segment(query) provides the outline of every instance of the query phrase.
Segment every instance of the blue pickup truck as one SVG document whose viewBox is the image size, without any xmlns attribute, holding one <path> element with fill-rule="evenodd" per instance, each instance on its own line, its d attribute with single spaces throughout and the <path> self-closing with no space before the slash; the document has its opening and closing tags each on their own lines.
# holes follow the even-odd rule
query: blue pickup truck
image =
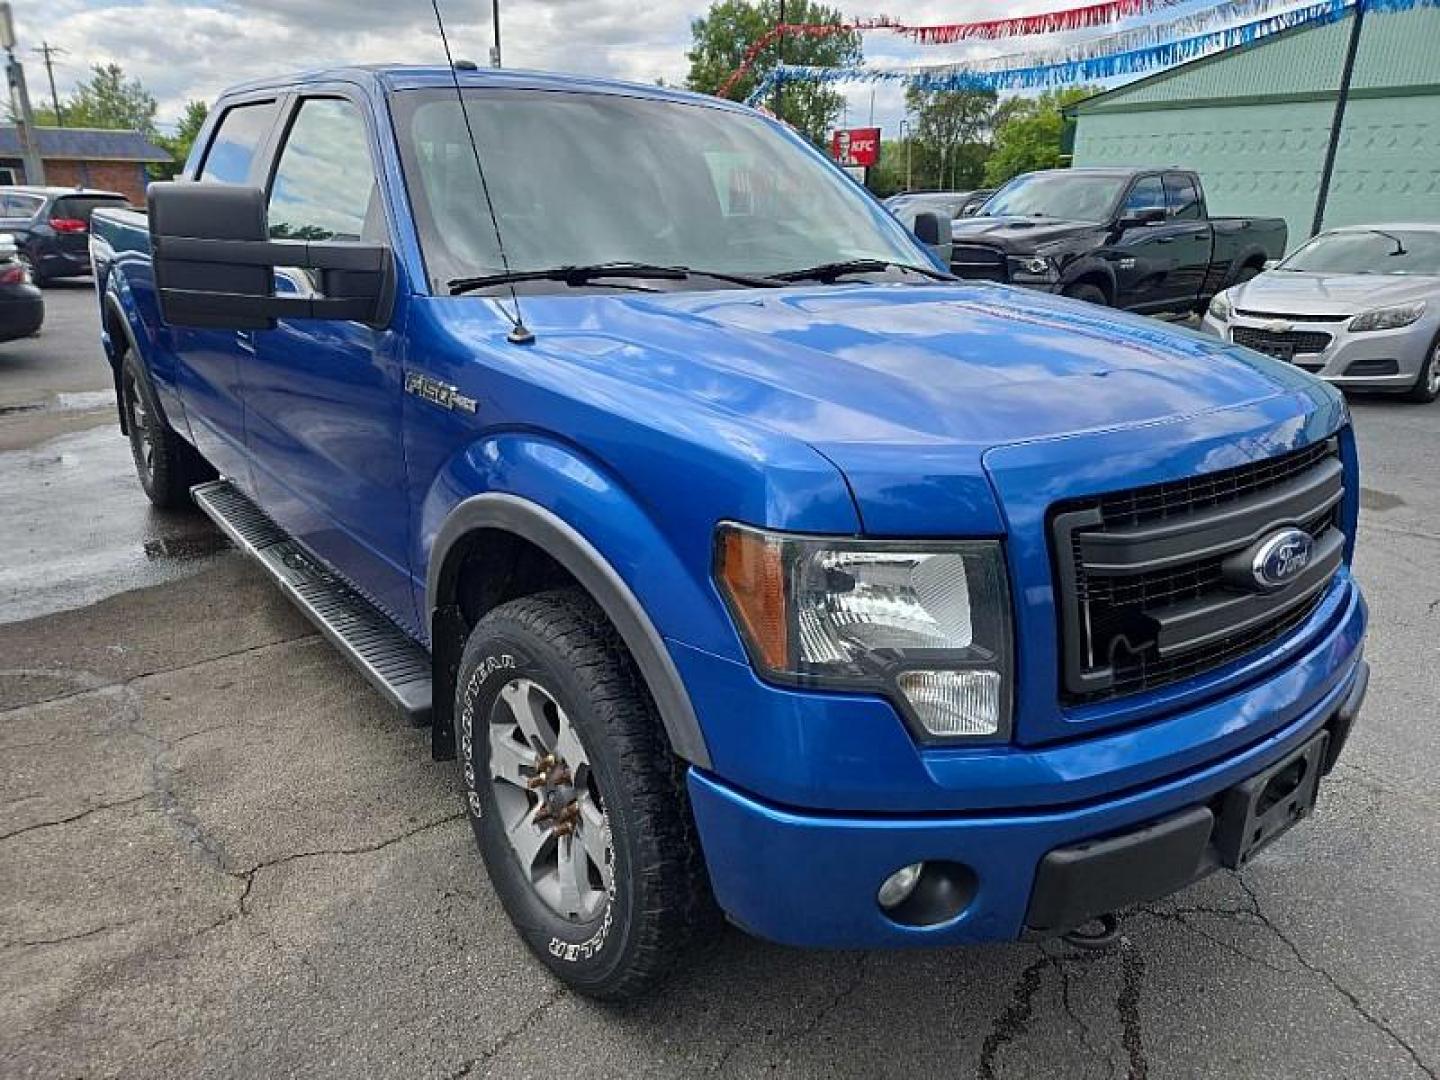
<svg viewBox="0 0 1440 1080">
<path fill-rule="evenodd" d="M 751 933 L 802 947 L 895 947 L 1054 937 L 1103 943 L 1119 909 L 1173 892 L 1218 867 L 1237 868 L 1312 809 L 1365 697 L 1365 604 L 1350 572 L 1359 492 L 1355 440 L 1342 396 L 1304 372 L 1217 340 L 1059 297 L 949 277 L 913 234 L 784 125 L 730 103 L 661 88 L 460 66 L 335 70 L 241 86 L 220 99 L 180 181 L 151 185 L 147 212 L 98 209 L 92 238 L 104 342 L 142 485 L 159 507 L 196 501 L 402 712 L 428 728 L 436 759 L 458 758 L 465 803 L 491 882 L 524 940 L 553 972 L 582 993 L 618 999 L 653 985 L 722 914 Z"/>
</svg>

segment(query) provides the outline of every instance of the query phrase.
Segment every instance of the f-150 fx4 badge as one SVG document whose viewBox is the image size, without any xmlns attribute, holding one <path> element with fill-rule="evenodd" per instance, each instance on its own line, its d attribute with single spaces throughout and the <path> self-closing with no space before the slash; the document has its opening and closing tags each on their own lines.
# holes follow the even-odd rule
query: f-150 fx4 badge
<svg viewBox="0 0 1440 1080">
<path fill-rule="evenodd" d="M 418 373 L 410 373 L 406 375 L 405 388 L 407 392 L 431 403 L 450 410 L 473 414 L 477 411 L 477 402 L 474 398 L 461 394 L 455 386 L 445 384 Z"/>
</svg>

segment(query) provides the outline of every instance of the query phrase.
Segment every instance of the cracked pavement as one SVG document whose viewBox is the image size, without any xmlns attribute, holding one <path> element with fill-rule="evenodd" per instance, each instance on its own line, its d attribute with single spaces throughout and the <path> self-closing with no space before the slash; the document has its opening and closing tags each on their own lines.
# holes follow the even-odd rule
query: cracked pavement
<svg viewBox="0 0 1440 1080">
<path fill-rule="evenodd" d="M 251 566 L 210 539 L 204 522 L 149 514 L 129 472 L 126 447 L 103 413 L 38 428 L 33 411 L 0 418 L 0 484 L 21 487 L 45 528 L 0 520 L 0 975 L 0 1075 L 7 1077 L 545 1077 L 562 1065 L 601 1077 L 753 1076 L 812 1077 L 1435 1077 L 1440 1069 L 1440 800 L 1434 789 L 1440 742 L 1434 711 L 1440 684 L 1440 487 L 1433 468 L 1440 408 L 1358 400 L 1366 506 L 1358 568 L 1373 609 L 1371 698 L 1344 760 L 1324 786 L 1317 814 L 1238 875 L 1219 873 L 1179 896 L 1123 914 L 1121 946 L 1097 953 L 1048 942 L 940 952 L 804 953 L 724 931 L 656 998 L 618 1008 L 569 995 L 532 962 L 509 927 L 475 854 L 450 766 L 430 763 L 425 736 L 391 713 Z M 70 392 L 104 388 L 97 354 L 74 352 L 64 326 L 22 346 L 55 350 L 56 385 Z M 129 568 L 107 590 L 96 566 L 69 557 L 92 543 Z M 201 556 L 157 565 L 144 543 L 190 539 Z M 94 301 L 76 289 L 51 323 Z M 44 487 L 15 479 L 19 461 L 35 464 Z"/>
</svg>

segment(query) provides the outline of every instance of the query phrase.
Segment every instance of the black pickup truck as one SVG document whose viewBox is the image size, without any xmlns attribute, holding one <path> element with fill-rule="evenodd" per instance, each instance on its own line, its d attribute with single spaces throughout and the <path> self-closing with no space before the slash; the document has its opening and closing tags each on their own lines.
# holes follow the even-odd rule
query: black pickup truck
<svg viewBox="0 0 1440 1080">
<path fill-rule="evenodd" d="M 1200 311 L 1216 292 L 1254 276 L 1286 251 L 1287 227 L 1281 218 L 1210 217 L 1198 174 L 1180 169 L 1081 168 L 1033 172 L 1014 178 L 988 201 L 978 216 L 955 221 L 952 270 L 962 277 L 1008 282 L 1147 314 Z"/>
</svg>

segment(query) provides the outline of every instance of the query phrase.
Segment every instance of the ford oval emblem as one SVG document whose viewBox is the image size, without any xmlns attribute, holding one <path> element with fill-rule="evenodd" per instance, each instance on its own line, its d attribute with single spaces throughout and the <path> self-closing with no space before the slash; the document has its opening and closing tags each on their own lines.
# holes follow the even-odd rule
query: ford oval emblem
<svg viewBox="0 0 1440 1080">
<path fill-rule="evenodd" d="M 1310 563 L 1313 555 L 1314 541 L 1311 535 L 1299 529 L 1289 528 L 1278 531 L 1264 539 L 1255 551 L 1251 567 L 1252 575 L 1257 586 L 1263 591 L 1271 591 L 1282 588 L 1291 583 Z"/>
</svg>

